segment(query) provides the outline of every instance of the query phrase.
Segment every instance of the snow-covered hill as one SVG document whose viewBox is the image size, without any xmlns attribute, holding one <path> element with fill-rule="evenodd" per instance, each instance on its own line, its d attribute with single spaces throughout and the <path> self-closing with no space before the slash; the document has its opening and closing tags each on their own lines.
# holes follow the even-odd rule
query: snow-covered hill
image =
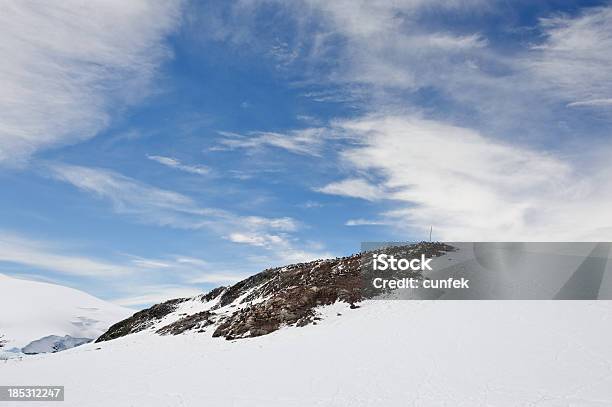
<svg viewBox="0 0 612 407">
<path fill-rule="evenodd" d="M 299 328 L 285 327 L 267 335 L 230 341 L 212 337 L 212 332 L 188 331 L 180 335 L 158 335 L 145 331 L 106 342 L 88 344 L 52 355 L 37 355 L 18 361 L 0 362 L 0 376 L 4 385 L 37 384 L 60 384 L 65 386 L 65 407 L 128 406 L 302 407 L 309 406 L 342 407 L 378 406 L 457 407 L 491 406 L 500 407 L 608 407 L 612 405 L 612 303 L 608 301 L 366 301 L 357 310 L 342 302 L 319 308 L 322 319 L 317 324 Z"/>
<path fill-rule="evenodd" d="M 351 309 L 359 308 L 357 303 L 383 293 L 365 284 L 363 278 L 364 265 L 372 261 L 369 253 L 360 253 L 347 257 L 319 260 L 269 269 L 241 281 L 230 287 L 219 287 L 207 293 L 190 298 L 173 299 L 138 312 L 129 318 L 114 325 L 99 338 L 98 343 L 143 331 L 153 332 L 163 335 L 178 335 L 187 331 L 212 332 L 212 336 L 236 339 L 266 335 L 286 326 L 303 326 L 317 323 L 322 317 L 318 311 L 320 307 L 340 302 L 348 303 Z M 422 242 L 415 244 L 386 249 L 390 252 L 416 258 L 423 256 L 434 258 L 434 261 L 455 248 L 440 242 Z"/>
<path fill-rule="evenodd" d="M 76 342 L 70 338 L 79 339 L 86 338 L 95 339 L 107 330 L 110 325 L 131 315 L 134 311 L 101 300 L 78 290 L 54 284 L 19 279 L 0 274 L 0 332 L 8 342 L 4 345 L 5 350 L 16 348 L 20 349 L 34 341 L 53 335 L 62 337 L 54 341 L 46 341 L 46 343 L 53 344 L 64 338 L 58 346 L 68 346 Z M 35 349 L 42 350 L 40 341 Z"/>
<path fill-rule="evenodd" d="M 221 287 L 201 296 L 168 301 L 137 313 L 111 327 L 96 343 L 89 343 L 54 355 L 36 355 L 20 360 L 0 361 L 0 376 L 4 385 L 37 384 L 65 385 L 65 406 L 246 406 L 297 406 L 356 407 L 365 406 L 470 407 L 475 406 L 612 407 L 612 301 L 410 301 L 374 299 L 355 281 L 363 254 L 347 257 L 300 264 L 265 271 L 229 287 Z M 434 261 L 451 262 L 443 247 L 426 245 L 410 249 L 439 255 Z M 453 251 L 453 261 L 461 255 Z"/>
</svg>

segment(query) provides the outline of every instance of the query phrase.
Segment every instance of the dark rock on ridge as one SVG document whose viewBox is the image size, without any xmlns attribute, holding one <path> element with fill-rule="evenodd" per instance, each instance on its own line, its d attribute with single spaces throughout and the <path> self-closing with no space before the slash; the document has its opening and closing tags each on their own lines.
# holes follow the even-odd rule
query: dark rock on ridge
<svg viewBox="0 0 612 407">
<path fill-rule="evenodd" d="M 180 298 L 167 301 L 163 303 L 157 304 L 147 309 L 137 312 L 130 317 L 111 326 L 108 331 L 99 337 L 95 342 L 100 342 L 113 339 L 144 330 L 152 326 L 156 320 L 159 320 L 176 310 L 178 304 L 187 300 L 186 298 Z"/>
</svg>

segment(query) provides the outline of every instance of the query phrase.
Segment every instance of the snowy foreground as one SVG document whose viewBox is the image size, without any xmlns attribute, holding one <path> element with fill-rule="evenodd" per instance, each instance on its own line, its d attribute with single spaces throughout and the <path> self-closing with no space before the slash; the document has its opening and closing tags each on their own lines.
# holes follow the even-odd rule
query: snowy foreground
<svg viewBox="0 0 612 407">
<path fill-rule="evenodd" d="M 319 324 L 300 328 L 285 328 L 266 336 L 232 341 L 192 332 L 176 336 L 161 336 L 144 332 L 102 343 L 92 343 L 60 353 L 32 356 L 0 363 L 0 382 L 5 385 L 64 385 L 66 401 L 58 404 L 67 406 L 413 406 L 612 406 L 612 302 L 548 301 L 462 301 L 365 301 L 359 309 L 351 310 L 343 302 L 324 309 L 325 318 Z M 16 406 L 39 405 L 20 401 Z"/>
</svg>

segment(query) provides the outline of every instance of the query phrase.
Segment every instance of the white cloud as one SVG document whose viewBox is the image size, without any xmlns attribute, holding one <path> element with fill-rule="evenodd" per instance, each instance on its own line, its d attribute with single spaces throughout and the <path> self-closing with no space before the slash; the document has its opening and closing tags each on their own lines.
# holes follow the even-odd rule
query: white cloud
<svg viewBox="0 0 612 407">
<path fill-rule="evenodd" d="M 154 155 L 147 155 L 147 158 L 157 162 L 168 167 L 177 169 L 186 172 L 199 175 L 206 175 L 210 173 L 210 168 L 202 165 L 187 165 L 182 163 L 176 158 Z"/>
<path fill-rule="evenodd" d="M 232 233 L 227 238 L 233 242 L 246 244 L 267 249 L 270 253 L 269 257 L 263 260 L 269 265 L 272 263 L 283 264 L 297 263 L 311 261 L 317 259 L 333 257 L 331 253 L 324 251 L 319 247 L 310 247 L 292 237 L 285 233 L 274 234 L 268 233 L 249 232 L 245 233 Z"/>
<path fill-rule="evenodd" d="M 264 147 L 271 147 L 280 148 L 291 152 L 297 154 L 318 156 L 324 143 L 325 133 L 330 131 L 323 128 L 309 128 L 307 129 L 291 131 L 285 134 L 270 132 L 254 132 L 244 135 L 228 132 L 220 132 L 222 138 L 218 141 L 218 145 L 212 148 L 212 150 L 244 149 L 251 150 L 260 149 Z"/>
<path fill-rule="evenodd" d="M 358 218 L 360 219 L 350 219 L 344 224 L 347 226 L 372 226 L 389 225 L 389 222 L 387 222 L 379 220 L 374 220 L 364 219 Z"/>
<path fill-rule="evenodd" d="M 341 152 L 342 162 L 358 173 L 373 172 L 381 174 L 385 196 L 399 203 L 395 207 L 380 214 L 382 221 L 400 228 L 427 231 L 431 225 L 437 233 L 437 238 L 448 240 L 559 240 L 608 239 L 612 230 L 612 217 L 606 209 L 612 202 L 612 190 L 606 180 L 612 171 L 607 159 L 591 156 L 588 164 L 576 162 L 522 146 L 513 145 L 486 137 L 473 130 L 415 117 L 370 116 L 337 124 L 361 140 L 360 147 L 350 147 Z M 344 188 L 338 191 L 358 198 L 371 199 L 371 195 L 363 193 L 363 188 Z"/>
<path fill-rule="evenodd" d="M 67 182 L 84 191 L 109 200 L 112 204 L 115 212 L 133 216 L 143 222 L 184 228 L 198 228 L 202 226 L 204 216 L 223 217 L 228 215 L 223 211 L 218 211 L 213 209 L 201 208 L 190 198 L 182 194 L 154 187 L 143 183 L 109 170 L 79 166 L 59 164 L 52 164 L 49 168 L 53 177 L 62 181 Z"/>
<path fill-rule="evenodd" d="M 278 218 L 267 218 L 255 216 L 246 216 L 241 219 L 244 225 L 251 229 L 258 229 L 262 228 L 283 231 L 294 231 L 298 229 L 298 222 L 293 219 L 288 217 Z"/>
<path fill-rule="evenodd" d="M 0 232 L 0 262 L 8 262 L 69 275 L 91 277 L 116 277 L 122 275 L 134 273 L 136 269 L 125 264 L 113 263 L 93 258 L 69 254 L 64 254 L 62 250 L 48 243 L 9 233 Z"/>
<path fill-rule="evenodd" d="M 319 188 L 315 188 L 315 191 L 327 194 L 359 198 L 371 201 L 381 200 L 386 198 L 385 192 L 378 186 L 374 185 L 363 179 L 352 178 L 329 184 Z"/>
<path fill-rule="evenodd" d="M 204 267 L 208 266 L 208 262 L 204 260 L 196 258 L 185 256 L 177 256 L 175 259 L 176 262 L 180 264 L 184 264 L 189 265 L 200 267 Z"/>
<path fill-rule="evenodd" d="M 135 266 L 150 269 L 167 269 L 173 266 L 168 262 L 163 261 L 154 259 L 149 259 L 140 257 L 136 257 L 131 261 Z"/>
<path fill-rule="evenodd" d="M 576 17 L 563 15 L 541 20 L 541 25 L 545 38 L 543 42 L 534 47 L 529 60 L 525 62 L 527 66 L 548 90 L 571 102 L 568 106 L 596 106 L 609 105 L 609 101 L 612 96 L 612 73 L 610 69 L 612 65 L 612 6 L 589 9 Z"/>
<path fill-rule="evenodd" d="M 107 125 L 113 112 L 122 106 L 134 102 L 148 91 L 149 84 L 160 64 L 170 53 L 164 42 L 179 20 L 179 2 L 171 1 L 158 2 L 146 0 L 123 1 L 119 0 L 82 2 L 69 0 L 58 2 L 31 2 L 15 0 L 4 2 L 0 20 L 1 29 L 0 48 L 3 56 L 0 60 L 0 110 L 2 114 L 0 125 L 0 163 L 20 164 L 37 151 L 54 146 L 76 142 L 92 137 Z"/>
<path fill-rule="evenodd" d="M 589 107 L 596 107 L 600 106 L 604 107 L 608 106 L 612 106 L 612 98 L 608 99 L 594 99 L 590 100 L 578 101 L 570 103 L 567 104 L 567 107 L 580 107 L 584 106 Z"/>
<path fill-rule="evenodd" d="M 563 128 L 570 119 L 558 117 L 560 106 L 602 108 L 612 96 L 612 6 L 583 8 L 572 15 L 558 15 L 542 19 L 535 27 L 511 27 L 527 32 L 527 39 L 513 42 L 517 37 L 487 39 L 477 28 L 469 30 L 462 24 L 447 24 L 455 16 L 461 21 L 468 17 L 479 23 L 489 15 L 503 20 L 515 6 L 503 3 L 477 0 L 451 1 L 304 0 L 291 2 L 271 2 L 282 9 L 283 18 L 291 17 L 297 37 L 287 41 L 299 55 L 292 64 L 305 76 L 303 95 L 319 101 L 333 101 L 375 112 L 389 111 L 395 114 L 410 109 L 412 113 L 420 113 L 423 94 L 434 96 L 425 105 L 431 118 L 460 123 L 496 137 L 511 137 L 519 133 L 535 142 L 554 137 L 559 140 L 576 136 Z M 269 46 L 274 33 L 272 28 L 259 24 L 255 16 L 258 7 L 271 7 L 270 1 L 252 0 L 231 8 L 222 24 L 224 35 L 234 46 L 243 45 L 253 48 Z M 572 109 L 572 120 L 580 113 L 580 109 Z M 229 144 L 254 145 L 228 140 Z M 236 35 L 230 33 L 235 27 Z"/>
<path fill-rule="evenodd" d="M 304 27 L 307 21 L 317 21 L 317 31 L 313 34 L 314 44 L 305 57 L 307 61 L 329 67 L 325 79 L 337 83 L 413 89 L 431 84 L 432 73 L 446 74 L 458 66 L 455 56 L 462 54 L 468 55 L 473 51 L 483 49 L 488 43 L 479 33 L 454 33 L 445 29 L 433 30 L 422 22 L 421 14 L 431 10 L 459 10 L 464 8 L 481 12 L 487 8 L 484 1 L 426 1 L 414 0 L 394 2 L 385 1 L 355 0 L 326 1 L 322 0 L 306 0 L 285 5 L 292 10 L 295 18 Z M 337 39 L 342 39 L 340 48 Z M 432 71 L 432 62 L 436 68 Z"/>
<path fill-rule="evenodd" d="M 185 275 L 189 274 L 198 273 L 213 267 L 210 263 L 202 259 L 181 255 L 167 255 L 160 258 L 150 258 L 126 254 L 125 255 L 130 259 L 130 263 L 134 266 L 142 269 L 166 271 L 170 271 L 175 274 Z"/>
<path fill-rule="evenodd" d="M 446 24 L 448 16 L 485 18 L 489 14 L 502 19 L 510 6 L 496 2 L 474 1 L 350 1 L 305 0 L 300 2 L 280 3 L 286 14 L 292 16 L 299 36 L 294 42 L 301 54 L 294 65 L 304 67 L 303 73 L 308 77 L 306 84 L 323 85 L 325 90 L 307 88 L 304 94 L 314 100 L 340 102 L 361 107 L 370 112 L 391 111 L 393 115 L 408 109 L 420 114 L 421 90 L 434 96 L 427 104 L 426 110 L 432 117 L 446 121 L 456 119 L 464 125 L 478 129 L 495 137 L 505 137 L 522 134 L 534 141 L 549 138 L 574 137 L 569 131 L 560 131 L 559 106 L 601 108 L 609 106 L 605 101 L 612 97 L 612 7 L 585 8 L 573 16 L 561 15 L 541 19 L 537 26 L 529 28 L 529 33 L 542 34 L 539 42 L 537 37 L 518 43 L 512 52 L 508 52 L 508 42 L 494 38 L 490 41 L 477 29 L 465 32 L 462 25 Z M 249 1 L 240 9 L 243 16 L 255 13 L 245 13 L 244 7 L 256 7 L 270 3 L 263 1 Z M 245 22 L 240 28 L 246 27 L 268 31 L 254 22 Z M 572 115 L 581 114 L 576 108 Z"/>
<path fill-rule="evenodd" d="M 612 195 L 607 178 L 612 172 L 606 156 L 612 148 L 606 140 L 609 126 L 593 126 L 578 108 L 609 107 L 612 94 L 612 6 L 581 9 L 573 15 L 559 15 L 541 20 L 536 27 L 529 27 L 529 42 L 484 37 L 483 33 L 460 31 L 436 17 L 449 11 L 463 19 L 469 13 L 491 12 L 502 18 L 507 6 L 500 9 L 498 2 L 409 0 L 403 1 L 307 0 L 281 4 L 295 20 L 298 38 L 293 45 L 302 52 L 293 63 L 305 65 L 305 95 L 315 100 L 341 102 L 347 107 L 358 98 L 363 117 L 334 123 L 326 130 L 314 129 L 322 134 L 349 138 L 352 145 L 340 145 L 340 167 L 348 177 L 319 188 L 319 192 L 376 201 L 389 198 L 383 205 L 396 207 L 380 214 L 380 221 L 425 231 L 432 225 L 443 239 L 608 239 L 612 232 L 612 216 L 608 216 Z M 229 137 L 228 143 L 247 148 L 274 144 L 268 139 Z M 246 9 L 269 2 L 251 1 L 243 3 L 240 13 L 247 17 Z M 246 30 L 264 28 L 240 25 L 242 36 Z M 424 95 L 428 99 L 426 109 L 419 106 Z M 559 107 L 574 108 L 559 114 Z M 330 147 L 317 144 L 317 152 Z"/>
<path fill-rule="evenodd" d="M 261 246 L 261 247 L 270 245 L 275 244 L 283 243 L 284 241 L 282 237 L 275 235 L 264 234 L 250 233 L 241 233 L 237 232 L 235 233 L 231 233 L 228 237 L 229 240 L 238 243 L 243 243 L 255 246 Z"/>
</svg>

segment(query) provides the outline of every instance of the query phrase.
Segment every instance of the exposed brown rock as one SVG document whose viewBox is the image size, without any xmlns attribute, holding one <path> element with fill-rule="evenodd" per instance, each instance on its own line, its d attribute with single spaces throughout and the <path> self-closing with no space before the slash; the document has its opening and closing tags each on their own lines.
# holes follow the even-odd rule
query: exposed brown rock
<svg viewBox="0 0 612 407">
<path fill-rule="evenodd" d="M 162 335 L 170 334 L 175 335 L 182 333 L 188 330 L 196 329 L 203 333 L 202 328 L 212 325 L 215 321 L 215 313 L 208 311 L 203 311 L 195 314 L 184 317 L 174 322 L 157 330 L 156 332 Z"/>
</svg>

